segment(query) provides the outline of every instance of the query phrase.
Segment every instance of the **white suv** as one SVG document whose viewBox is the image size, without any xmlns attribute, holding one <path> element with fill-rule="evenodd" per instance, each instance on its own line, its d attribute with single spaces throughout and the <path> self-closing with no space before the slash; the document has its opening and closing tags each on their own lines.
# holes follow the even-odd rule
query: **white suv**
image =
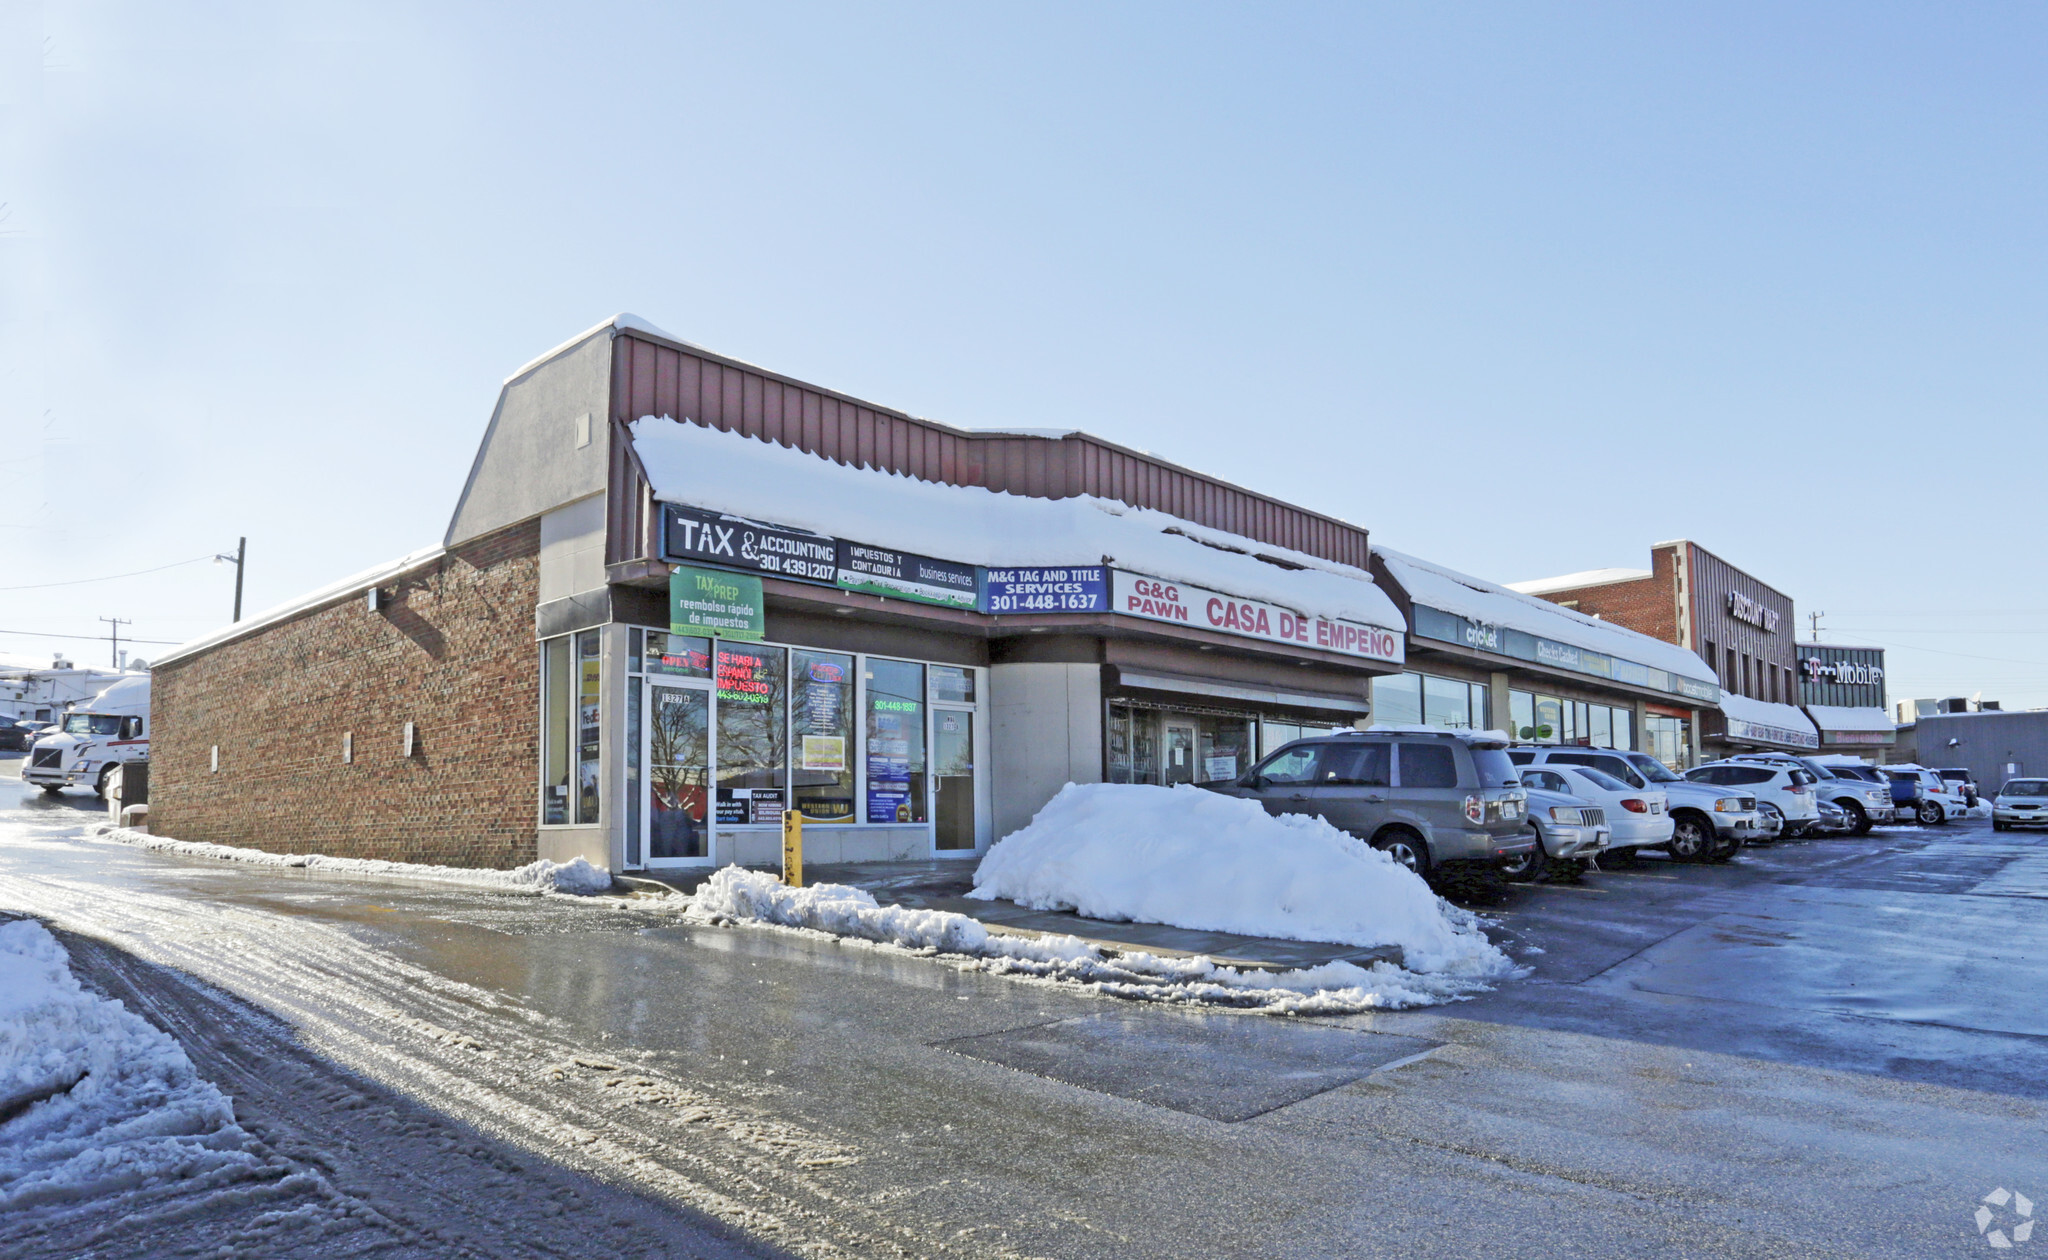
<svg viewBox="0 0 2048 1260">
<path fill-rule="evenodd" d="M 1704 764 L 1687 772 L 1685 777 L 1694 782 L 1734 789 L 1755 797 L 1759 814 L 1779 821 L 1783 836 L 1801 836 L 1813 829 L 1819 818 L 1818 799 L 1813 788 L 1818 776 L 1803 767 L 1775 762 L 1729 760 Z"/>
</svg>

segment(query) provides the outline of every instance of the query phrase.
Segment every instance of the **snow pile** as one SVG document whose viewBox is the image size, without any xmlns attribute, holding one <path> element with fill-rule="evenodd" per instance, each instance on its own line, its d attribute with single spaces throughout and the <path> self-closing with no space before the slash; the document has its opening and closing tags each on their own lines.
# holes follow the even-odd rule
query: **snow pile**
<svg viewBox="0 0 2048 1260">
<path fill-rule="evenodd" d="M 1511 965 L 1472 920 L 1435 895 L 1418 875 L 1317 816 L 1268 814 L 1259 803 L 1186 786 L 1068 785 L 1024 828 L 994 845 L 975 872 L 973 898 L 1006 899 L 1038 909 L 1071 910 L 1090 918 L 1154 923 L 1254 936 L 1365 946 L 1396 945 L 1410 970 L 1485 978 L 1505 973 Z"/>
<path fill-rule="evenodd" d="M 1365 570 L 1192 523 L 1162 512 L 1086 495 L 1054 500 L 930 482 L 899 474 L 858 469 L 742 434 L 648 416 L 633 423 L 634 446 L 658 499 L 954 561 L 989 566 L 1095 565 L 1111 556 L 1119 569 L 1257 599 L 1300 611 L 1401 631 L 1406 621 Z M 1258 558 L 1263 554 L 1284 561 L 1288 569 Z"/>
<path fill-rule="evenodd" d="M 314 869 L 326 872 L 417 880 L 532 894 L 558 893 L 589 896 L 610 891 L 613 882 L 610 874 L 579 856 L 564 864 L 542 859 L 512 870 L 447 867 L 375 859 L 341 858 L 315 854 L 277 853 L 203 842 L 183 841 L 99 823 L 87 829 L 87 834 L 154 850 L 261 865 Z"/>
<path fill-rule="evenodd" d="M 1461 999 L 1488 988 L 1486 981 L 1511 973 L 1513 966 L 1497 953 L 1490 967 L 1460 973 L 1420 974 L 1383 961 L 1364 966 L 1342 961 L 1292 971 L 1239 970 L 1203 957 L 1164 957 L 1141 951 L 1112 950 L 1072 936 L 1015 934 L 992 930 L 972 917 L 950 912 L 879 904 L 867 891 L 837 884 L 792 889 L 773 875 L 730 866 L 713 873 L 692 898 L 689 915 L 712 922 L 749 922 L 802 931 L 815 931 L 885 949 L 899 948 L 947 958 L 963 968 L 1080 987 L 1112 997 L 1167 1003 L 1233 1007 L 1266 1014 L 1338 1014 L 1423 1006 Z M 1478 937 L 1476 918 L 1446 906 L 1446 915 Z"/>
<path fill-rule="evenodd" d="M 67 952 L 38 921 L 23 919 L 0 924 L 0 1216 L 31 1209 L 60 1212 L 66 1206 L 175 1181 L 219 1184 L 258 1175 L 262 1165 L 250 1138 L 235 1122 L 231 1100 L 198 1075 L 178 1042 L 115 1002 L 84 990 L 70 971 Z"/>
</svg>

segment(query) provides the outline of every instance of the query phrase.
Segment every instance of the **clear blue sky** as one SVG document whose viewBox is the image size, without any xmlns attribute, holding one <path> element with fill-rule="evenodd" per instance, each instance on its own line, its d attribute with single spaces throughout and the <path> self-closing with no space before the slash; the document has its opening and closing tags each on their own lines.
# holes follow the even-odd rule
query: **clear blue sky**
<svg viewBox="0 0 2048 1260">
<path fill-rule="evenodd" d="M 1499 581 L 1646 562 L 1651 542 L 1689 536 L 1789 593 L 1837 638 L 1889 646 L 1894 696 L 1965 694 L 2048 705 L 2048 591 L 2030 577 L 2043 475 L 2048 10 L 2038 5 L 1462 5 L 407 6 L 58 4 L 13 9 L 1 34 L 0 588 L 99 577 L 249 545 L 253 610 L 440 538 L 503 375 L 618 309 L 699 343 L 905 410 L 962 425 L 1073 425 L 1363 524 L 1384 542 Z M 135 579 L 0 593 L 1 653 L 104 655 L 87 637 L 118 615 L 142 638 L 182 640 L 227 616 L 230 572 L 198 563 Z"/>
</svg>

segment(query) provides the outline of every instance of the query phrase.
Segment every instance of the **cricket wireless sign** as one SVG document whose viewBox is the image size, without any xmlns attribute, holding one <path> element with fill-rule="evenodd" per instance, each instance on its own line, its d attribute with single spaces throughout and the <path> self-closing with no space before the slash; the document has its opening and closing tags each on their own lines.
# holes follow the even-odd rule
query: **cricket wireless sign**
<svg viewBox="0 0 2048 1260">
<path fill-rule="evenodd" d="M 1404 659 L 1403 637 L 1392 630 L 1303 614 L 1275 605 L 1187 585 L 1118 571 L 1114 573 L 1113 611 L 1125 615 L 1192 626 L 1250 638 L 1309 647 L 1355 657 L 1398 663 Z"/>
</svg>

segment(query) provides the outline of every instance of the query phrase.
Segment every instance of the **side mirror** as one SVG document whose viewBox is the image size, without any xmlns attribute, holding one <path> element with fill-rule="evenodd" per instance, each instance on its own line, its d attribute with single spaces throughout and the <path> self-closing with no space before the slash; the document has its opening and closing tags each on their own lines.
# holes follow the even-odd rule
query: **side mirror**
<svg viewBox="0 0 2048 1260">
<path fill-rule="evenodd" d="M 1253 773 L 1247 775 L 1242 782 L 1243 786 L 1251 790 L 1262 790 L 1269 784 L 1264 775 Z"/>
</svg>

